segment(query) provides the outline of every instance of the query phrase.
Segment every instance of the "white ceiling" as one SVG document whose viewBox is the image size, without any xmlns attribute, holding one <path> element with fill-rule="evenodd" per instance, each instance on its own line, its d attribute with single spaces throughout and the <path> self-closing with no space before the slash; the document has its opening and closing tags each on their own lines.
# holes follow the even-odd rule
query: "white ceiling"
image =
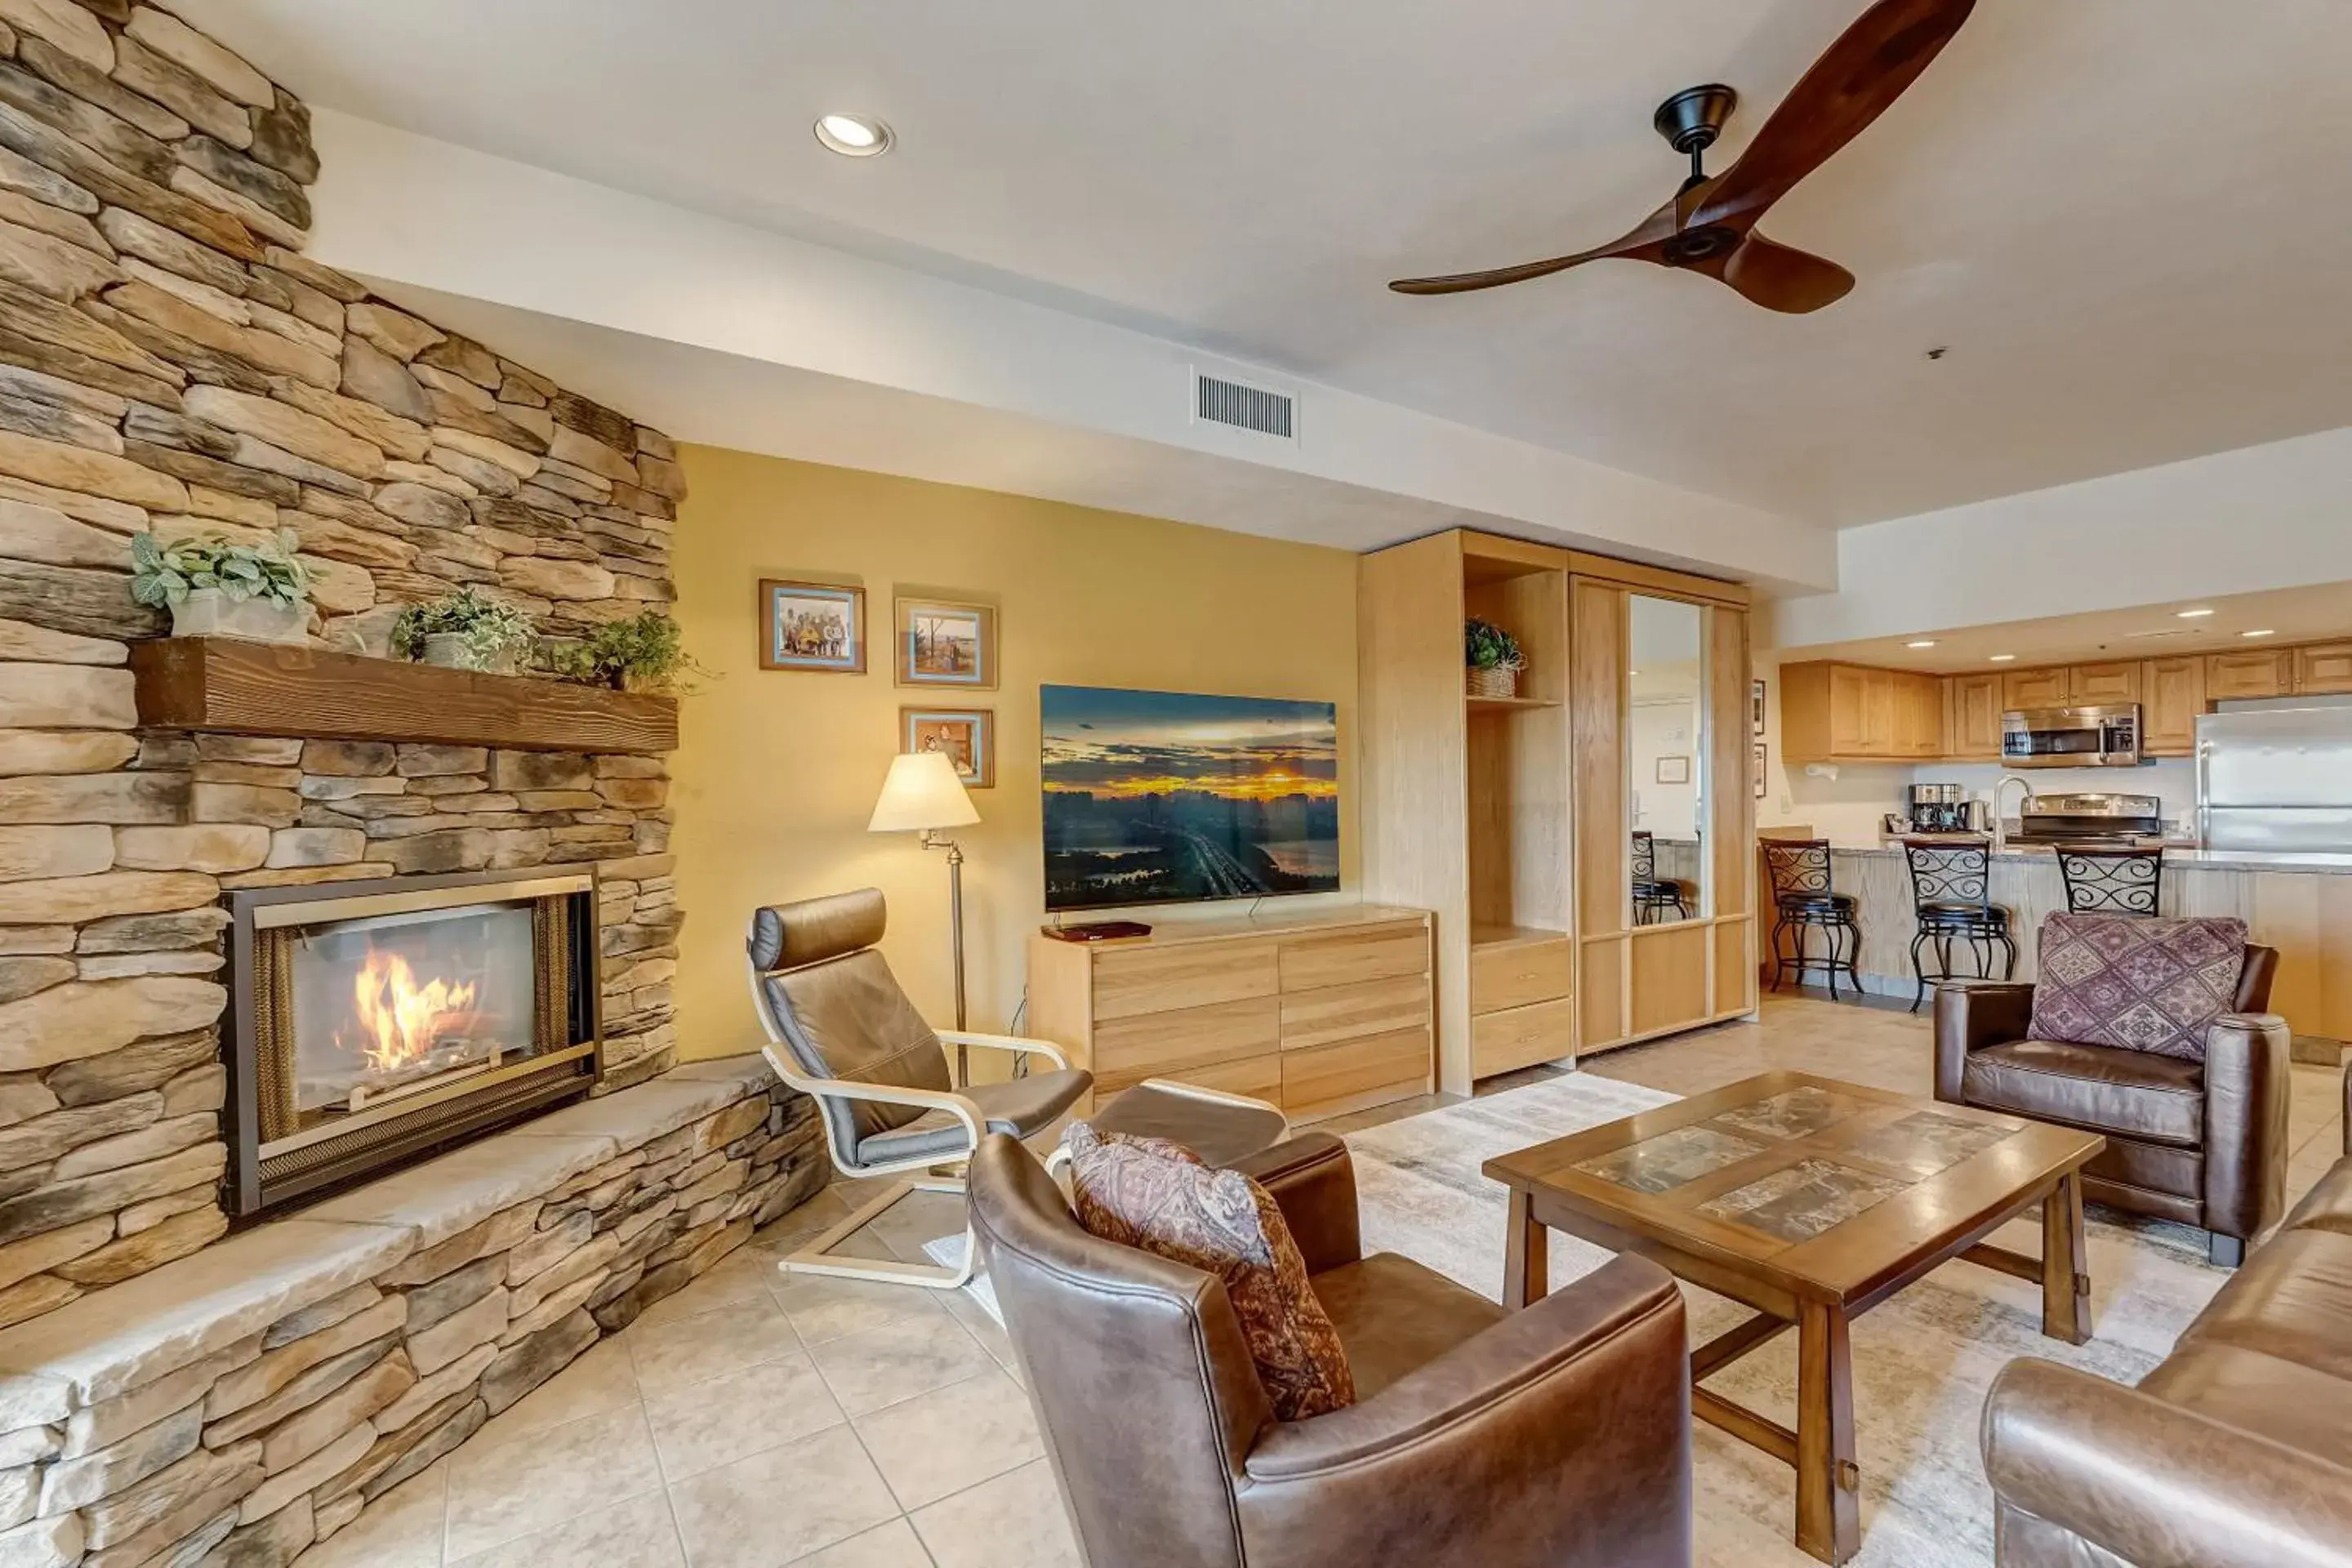
<svg viewBox="0 0 2352 1568">
<path fill-rule="evenodd" d="M 1697 490 L 1845 526 L 2352 424 L 2352 168 L 2339 130 L 2352 121 L 2352 6 L 2342 0 L 1985 0 L 1953 45 L 1893 110 L 1773 212 L 1767 231 L 1849 266 L 1856 292 L 1815 317 L 1776 317 L 1698 278 L 1614 262 L 1479 296 L 1411 300 L 1384 289 L 1391 276 L 1505 264 L 1594 244 L 1624 230 L 1673 191 L 1681 165 L 1648 126 L 1654 105 L 1680 87 L 1720 78 L 1746 97 L 1714 163 L 1720 168 L 1862 0 L 1202 0 L 1150 6 L 1087 0 L 671 0 L 583 5 L 578 0 L 177 0 L 176 6 L 317 104 L 1151 331 Z M 846 161 L 818 149 L 807 126 L 824 109 L 878 114 L 900 137 L 886 159 Z"/>
</svg>

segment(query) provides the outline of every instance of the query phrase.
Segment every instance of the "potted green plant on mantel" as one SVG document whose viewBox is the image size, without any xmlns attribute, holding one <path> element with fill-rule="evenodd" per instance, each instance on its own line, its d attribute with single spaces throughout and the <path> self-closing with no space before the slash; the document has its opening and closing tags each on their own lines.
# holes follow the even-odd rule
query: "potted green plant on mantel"
<svg viewBox="0 0 2352 1568">
<path fill-rule="evenodd" d="M 390 646 L 396 656 L 435 666 L 499 674 L 515 673 L 538 637 L 530 619 L 518 607 L 488 595 L 469 585 L 431 603 L 408 606 L 394 620 Z"/>
<path fill-rule="evenodd" d="M 1526 668 L 1526 658 L 1513 634 L 1490 622 L 1472 616 L 1465 621 L 1465 654 L 1469 693 L 1477 697 L 1505 699 L 1516 697 L 1518 673 Z"/>
<path fill-rule="evenodd" d="M 660 610 L 649 608 L 638 614 L 600 626 L 581 640 L 551 641 L 541 647 L 541 665 L 561 679 L 633 692 L 674 695 L 689 695 L 695 688 L 688 678 L 712 674 L 684 650 L 681 629 L 674 619 Z"/>
<path fill-rule="evenodd" d="M 131 539 L 131 595 L 138 604 L 171 611 L 173 637 L 221 636 L 274 643 L 303 645 L 310 615 L 308 577 L 294 553 L 296 542 L 291 533 L 281 530 L 272 543 L 251 544 L 233 542 L 217 535 L 195 535 L 163 542 L 152 531 L 136 534 Z"/>
</svg>

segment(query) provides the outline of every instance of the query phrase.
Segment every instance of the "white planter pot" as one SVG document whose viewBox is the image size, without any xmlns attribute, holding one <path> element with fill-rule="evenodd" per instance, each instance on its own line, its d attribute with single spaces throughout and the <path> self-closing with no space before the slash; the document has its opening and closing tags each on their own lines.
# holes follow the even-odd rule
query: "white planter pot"
<svg viewBox="0 0 2352 1568">
<path fill-rule="evenodd" d="M 173 637 L 216 636 L 273 643 L 304 645 L 310 612 L 308 605 L 288 605 L 259 598 L 232 598 L 217 589 L 194 589 L 172 608 Z"/>
<path fill-rule="evenodd" d="M 489 673 L 509 674 L 515 672 L 516 657 L 513 649 L 506 650 L 487 663 L 477 663 L 469 654 L 462 633 L 437 633 L 425 636 L 421 662 L 434 666 Z"/>
</svg>

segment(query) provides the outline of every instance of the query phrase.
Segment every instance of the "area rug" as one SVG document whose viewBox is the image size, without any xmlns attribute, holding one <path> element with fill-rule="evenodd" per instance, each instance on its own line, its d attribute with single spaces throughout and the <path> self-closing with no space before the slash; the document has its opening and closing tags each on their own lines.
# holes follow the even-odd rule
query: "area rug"
<svg viewBox="0 0 2352 1568">
<path fill-rule="evenodd" d="M 1992 1499 L 1979 1459 L 1978 1423 L 1986 1392 L 2001 1367 L 2019 1356 L 2041 1356 L 2131 1384 L 2153 1367 L 2228 1277 L 2203 1262 L 2201 1235 L 2183 1227 L 2094 1218 L 2089 1227 L 2095 1338 L 2076 1348 L 2041 1336 L 2039 1287 L 1963 1262 L 1952 1262 L 1855 1321 L 1853 1333 L 1864 1540 L 1858 1568 L 1979 1568 L 1992 1562 Z M 1506 1213 L 1503 1190 L 1478 1173 L 1485 1159 L 1673 1101 L 1675 1095 L 1578 1072 L 1352 1133 L 1365 1249 L 1400 1252 L 1499 1300 Z M 1787 1543 L 1794 1517 L 1790 1469 L 1702 1424 L 1696 1437 L 1696 1500 L 1701 1542 L 1717 1543 L 1716 1561 L 1752 1560 L 1722 1553 L 1723 1543 Z M 1707 1387 L 1794 1426 L 1795 1336 L 1791 1333 L 1714 1375 Z M 1694 1343 L 1710 1338 L 1750 1315 L 1748 1308 L 1685 1284 Z M 1609 1253 L 1556 1233 L 1550 1246 L 1551 1285 L 1559 1289 L 1607 1261 Z M 2039 1250 L 2039 1225 L 2013 1225 L 2000 1239 L 2026 1251 Z M 1788 1543 L 1789 1562 L 1811 1562 Z"/>
</svg>

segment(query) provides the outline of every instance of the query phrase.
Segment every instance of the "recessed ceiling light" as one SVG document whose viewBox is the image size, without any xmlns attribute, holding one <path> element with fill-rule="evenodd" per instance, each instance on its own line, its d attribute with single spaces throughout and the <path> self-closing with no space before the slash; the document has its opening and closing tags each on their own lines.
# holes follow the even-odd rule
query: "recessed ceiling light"
<svg viewBox="0 0 2352 1568">
<path fill-rule="evenodd" d="M 2190 619 L 2206 617 L 2214 615 L 2215 611 L 2209 607 L 2200 607 L 2182 610 L 2175 613 L 2177 618 Z"/>
<path fill-rule="evenodd" d="M 873 157 L 887 152 L 894 143 L 894 136 L 888 125 L 875 118 L 843 113 L 826 113 L 814 121 L 814 131 L 817 140 L 830 151 L 850 157 Z"/>
<path fill-rule="evenodd" d="M 2013 654 L 2005 653 L 1990 656 L 1990 662 L 2013 662 L 2017 656 Z"/>
<path fill-rule="evenodd" d="M 2239 635 L 2244 638 L 2258 638 L 2266 637 L 2275 635 L 2274 629 L 2268 628 L 2243 631 Z"/>
<path fill-rule="evenodd" d="M 1937 647 L 1936 639 L 1920 639 L 1907 642 L 1905 647 L 1913 649 L 1923 649 Z"/>
</svg>

